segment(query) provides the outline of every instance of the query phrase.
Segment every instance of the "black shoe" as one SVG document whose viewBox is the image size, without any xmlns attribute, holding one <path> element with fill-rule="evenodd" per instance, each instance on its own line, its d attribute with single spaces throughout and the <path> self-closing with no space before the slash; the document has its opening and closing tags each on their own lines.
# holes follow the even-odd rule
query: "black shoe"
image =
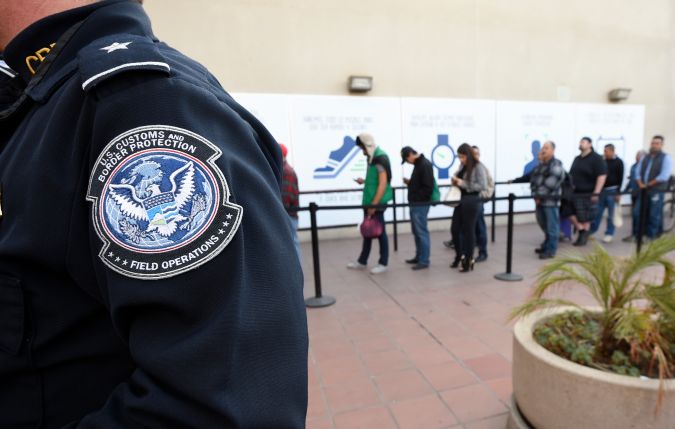
<svg viewBox="0 0 675 429">
<path fill-rule="evenodd" d="M 420 264 L 419 263 L 411 267 L 412 270 L 417 270 L 426 269 L 430 266 L 426 265 Z"/>
<path fill-rule="evenodd" d="M 461 265 L 459 269 L 459 272 L 464 272 L 473 271 L 475 262 L 473 258 L 471 259 L 462 258 Z"/>
<path fill-rule="evenodd" d="M 580 230 L 578 234 L 577 240 L 573 243 L 573 246 L 585 246 L 587 243 L 589 235 L 589 231 L 585 230 Z"/>
<path fill-rule="evenodd" d="M 539 258 L 540 260 L 551 259 L 555 257 L 556 256 L 550 253 L 549 253 L 544 252 L 539 254 Z"/>
<path fill-rule="evenodd" d="M 464 258 L 460 258 L 456 257 L 452 263 L 450 264 L 450 268 L 458 268 L 460 265 L 463 259 Z"/>
<path fill-rule="evenodd" d="M 535 248 L 534 251 L 536 254 L 542 254 L 544 251 L 544 249 L 540 247 L 541 248 Z"/>
<path fill-rule="evenodd" d="M 488 256 L 485 254 L 479 254 L 479 255 L 475 260 L 476 263 L 482 262 L 487 260 Z"/>
<path fill-rule="evenodd" d="M 454 244 L 452 240 L 447 240 L 449 241 L 443 241 L 443 245 L 447 248 L 454 248 Z"/>
<path fill-rule="evenodd" d="M 415 258 L 405 260 L 406 263 L 409 264 L 417 264 L 418 262 L 418 258 L 415 257 Z"/>
</svg>

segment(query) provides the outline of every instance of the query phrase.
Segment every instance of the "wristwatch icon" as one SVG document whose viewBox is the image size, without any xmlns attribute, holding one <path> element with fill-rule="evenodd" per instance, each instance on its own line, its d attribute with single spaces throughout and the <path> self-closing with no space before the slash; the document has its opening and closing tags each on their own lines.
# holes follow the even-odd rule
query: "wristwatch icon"
<svg viewBox="0 0 675 429">
<path fill-rule="evenodd" d="M 437 136 L 437 144 L 432 151 L 431 158 L 432 164 L 438 169 L 438 179 L 448 179 L 450 176 L 450 169 L 454 163 L 456 158 L 455 152 L 449 143 L 449 139 L 448 135 L 443 135 L 441 134 Z"/>
</svg>

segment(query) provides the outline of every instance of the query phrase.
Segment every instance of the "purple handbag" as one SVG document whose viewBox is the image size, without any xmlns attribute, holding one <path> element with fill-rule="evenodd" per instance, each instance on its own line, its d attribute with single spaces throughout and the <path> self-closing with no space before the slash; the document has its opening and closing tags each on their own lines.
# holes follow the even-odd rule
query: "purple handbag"
<svg viewBox="0 0 675 429">
<path fill-rule="evenodd" d="M 361 234 L 364 238 L 376 238 L 382 235 L 384 226 L 382 224 L 376 217 L 372 216 L 373 217 L 365 217 L 363 221 L 360 226 L 360 230 Z"/>
</svg>

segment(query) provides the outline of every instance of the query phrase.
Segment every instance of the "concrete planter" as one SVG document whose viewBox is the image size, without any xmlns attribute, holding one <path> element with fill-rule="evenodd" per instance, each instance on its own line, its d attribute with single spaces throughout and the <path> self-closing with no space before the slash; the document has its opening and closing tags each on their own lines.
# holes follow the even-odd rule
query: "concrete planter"
<svg viewBox="0 0 675 429">
<path fill-rule="evenodd" d="M 509 428 L 520 428 L 527 427 L 520 418 L 524 419 L 531 427 L 538 429 L 599 429 L 603 428 L 620 429 L 675 429 L 675 379 L 666 381 L 666 396 L 659 413 L 655 415 L 655 407 L 659 385 L 659 380 L 647 380 L 604 372 L 583 366 L 564 359 L 546 350 L 535 341 L 532 334 L 534 327 L 537 323 L 570 308 L 559 309 L 540 311 L 520 320 L 514 328 L 513 373 L 513 391 L 517 406 L 509 422 Z"/>
</svg>

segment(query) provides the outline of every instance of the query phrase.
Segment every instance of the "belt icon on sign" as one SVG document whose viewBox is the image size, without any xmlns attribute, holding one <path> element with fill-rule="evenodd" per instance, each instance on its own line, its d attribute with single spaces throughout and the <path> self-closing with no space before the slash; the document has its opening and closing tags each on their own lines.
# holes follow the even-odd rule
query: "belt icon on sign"
<svg viewBox="0 0 675 429">
<path fill-rule="evenodd" d="M 431 158 L 432 163 L 438 171 L 438 179 L 448 179 L 450 176 L 450 169 L 454 163 L 456 158 L 455 152 L 449 143 L 449 138 L 447 134 L 442 134 L 437 136 L 437 144 L 432 151 Z"/>
<path fill-rule="evenodd" d="M 360 147 L 356 146 L 356 140 L 346 135 L 343 140 L 342 146 L 329 154 L 325 167 L 316 168 L 313 175 L 314 179 L 329 179 L 336 178 L 342 171 L 360 151 Z"/>
</svg>

